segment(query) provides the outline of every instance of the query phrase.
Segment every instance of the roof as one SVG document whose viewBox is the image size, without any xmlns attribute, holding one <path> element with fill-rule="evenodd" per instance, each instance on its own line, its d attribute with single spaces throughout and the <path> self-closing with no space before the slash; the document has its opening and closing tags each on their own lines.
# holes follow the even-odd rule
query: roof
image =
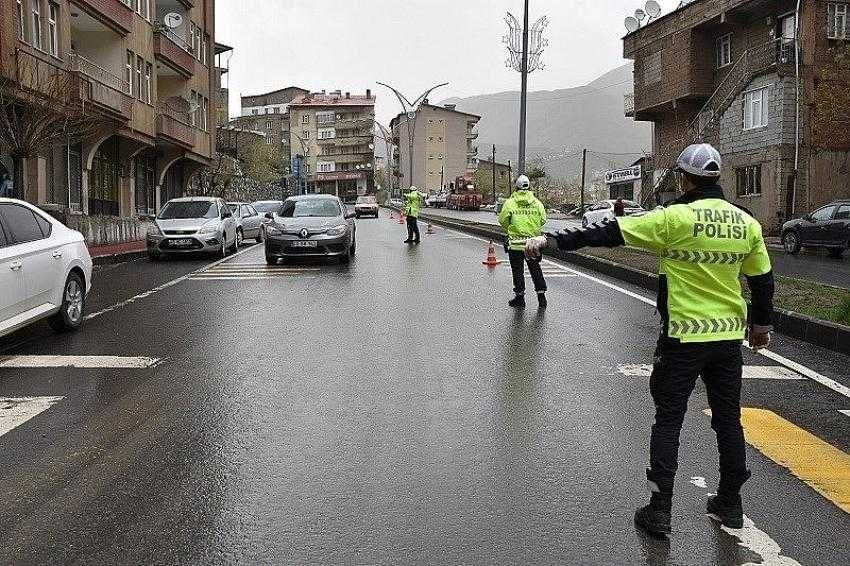
<svg viewBox="0 0 850 566">
<path fill-rule="evenodd" d="M 301 91 L 308 94 L 310 90 L 295 86 L 289 86 L 284 88 L 274 90 L 266 93 L 251 95 L 244 95 L 240 97 L 243 99 L 260 98 L 269 96 L 283 92 L 289 90 L 296 90 Z"/>
<path fill-rule="evenodd" d="M 426 107 L 437 110 L 441 110 L 447 112 L 461 115 L 476 119 L 477 120 L 481 120 L 481 116 L 465 112 L 460 111 L 454 108 L 449 108 L 448 107 L 422 103 L 419 108 Z M 397 115 L 396 117 L 391 120 L 391 125 L 398 123 L 401 119 L 406 117 L 406 113 L 402 112 Z"/>
<path fill-rule="evenodd" d="M 214 52 L 216 55 L 224 53 L 233 50 L 234 48 L 223 43 L 215 42 L 214 47 Z"/>
<path fill-rule="evenodd" d="M 334 107 L 375 106 L 376 96 L 352 95 L 347 97 L 343 94 L 335 94 L 312 93 L 295 98 L 289 106 Z"/>
<path fill-rule="evenodd" d="M 305 200 L 328 199 L 339 200 L 339 197 L 330 194 L 317 193 L 313 194 L 301 195 L 291 196 L 286 199 L 289 200 L 297 200 L 295 201 Z"/>
<path fill-rule="evenodd" d="M 478 158 L 478 160 L 479 164 L 484 163 L 488 164 L 492 164 L 493 160 L 492 159 L 482 158 Z M 497 167 L 509 168 L 511 166 L 510 165 L 496 161 L 495 163 Z"/>
</svg>

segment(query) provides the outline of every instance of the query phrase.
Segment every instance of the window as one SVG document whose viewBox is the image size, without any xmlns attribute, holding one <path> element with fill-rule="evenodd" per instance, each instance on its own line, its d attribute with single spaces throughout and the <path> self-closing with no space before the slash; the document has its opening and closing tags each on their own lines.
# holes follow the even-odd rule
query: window
<svg viewBox="0 0 850 566">
<path fill-rule="evenodd" d="M 151 104 L 153 99 L 152 92 L 152 82 L 153 68 L 151 63 L 146 63 L 145 72 L 145 95 L 144 99 L 146 103 Z"/>
<path fill-rule="evenodd" d="M 23 4 L 23 0 L 17 0 L 18 31 L 18 36 L 21 41 L 26 41 L 26 19 L 25 12 Z"/>
<path fill-rule="evenodd" d="M 716 64 L 718 68 L 722 68 L 731 64 L 732 62 L 732 34 L 727 34 L 717 39 L 716 46 Z"/>
<path fill-rule="evenodd" d="M 318 139 L 334 139 L 336 136 L 336 132 L 334 128 L 319 128 L 317 134 Z"/>
<path fill-rule="evenodd" d="M 277 107 L 276 106 L 273 110 L 274 113 L 277 114 L 279 113 L 279 108 Z"/>
<path fill-rule="evenodd" d="M 319 161 L 321 162 L 317 162 L 317 172 L 335 172 L 335 162 L 323 162 Z"/>
<path fill-rule="evenodd" d="M 271 145 L 273 141 L 273 138 L 269 136 L 267 136 L 266 139 L 266 143 L 267 145 Z"/>
<path fill-rule="evenodd" d="M 309 164 L 305 164 L 305 171 L 306 173 L 310 173 L 310 166 Z"/>
<path fill-rule="evenodd" d="M 58 22 L 59 20 L 59 5 L 51 1 L 48 5 L 48 42 L 49 53 L 57 58 L 59 54 Z"/>
<path fill-rule="evenodd" d="M 155 215 L 155 210 L 156 158 L 153 152 L 148 151 L 141 154 L 135 158 L 135 206 L 137 214 L 142 215 Z"/>
<path fill-rule="evenodd" d="M 41 49 L 43 48 L 42 39 L 42 25 L 40 11 L 40 2 L 37 0 L 32 2 L 32 36 L 32 43 L 36 48 Z"/>
<path fill-rule="evenodd" d="M 761 165 L 736 168 L 736 176 L 737 194 L 739 197 L 748 196 L 756 196 L 761 194 Z"/>
<path fill-rule="evenodd" d="M 336 118 L 334 112 L 319 112 L 316 114 L 317 124 L 326 124 L 333 123 Z M 303 123 L 308 123 L 307 121 Z"/>
<path fill-rule="evenodd" d="M 190 108 L 189 117 L 191 126 L 196 127 L 198 123 L 197 117 L 198 101 L 198 93 L 193 90 L 190 93 Z"/>
<path fill-rule="evenodd" d="M 132 51 L 128 50 L 126 53 L 126 60 L 124 77 L 125 83 L 124 87 L 127 94 L 132 94 L 132 89 L 133 71 L 135 56 Z"/>
<path fill-rule="evenodd" d="M 840 205 L 835 216 L 835 220 L 850 220 L 850 205 Z"/>
<path fill-rule="evenodd" d="M 206 97 L 202 97 L 202 106 L 201 110 L 202 120 L 202 127 L 205 132 L 208 131 L 209 115 L 209 99 Z"/>
<path fill-rule="evenodd" d="M 844 3 L 828 3 L 827 35 L 829 39 L 850 39 L 850 29 L 848 29 L 848 4 Z"/>
<path fill-rule="evenodd" d="M 134 95 L 137 99 L 142 100 L 143 94 L 142 83 L 142 79 L 144 74 L 145 60 L 140 56 L 136 56 L 136 71 L 134 89 Z"/>
<path fill-rule="evenodd" d="M 21 205 L 9 204 L 0 205 L 0 216 L 2 216 L 4 225 L 10 236 L 13 244 L 20 244 L 43 239 L 45 236 L 35 214 L 29 209 Z"/>
<path fill-rule="evenodd" d="M 267 120 L 266 125 L 266 129 L 270 131 L 272 129 L 273 125 L 271 120 Z"/>
<path fill-rule="evenodd" d="M 309 140 L 310 138 L 310 133 L 308 130 L 304 130 L 303 133 L 303 137 L 305 140 Z"/>
<path fill-rule="evenodd" d="M 748 130 L 767 126 L 768 122 L 768 87 L 755 90 L 744 93 L 744 129 Z"/>
<path fill-rule="evenodd" d="M 302 117 L 302 123 L 305 124 L 309 124 L 309 116 L 310 115 L 306 114 Z"/>
<path fill-rule="evenodd" d="M 814 222 L 823 222 L 831 220 L 836 207 L 834 205 L 830 205 L 817 210 L 813 213 L 812 213 L 811 217 Z"/>
<path fill-rule="evenodd" d="M 253 109 L 252 111 L 252 115 L 258 115 L 259 113 L 258 109 Z"/>
<path fill-rule="evenodd" d="M 208 58 L 209 34 L 203 34 L 201 49 L 201 62 L 207 66 Z"/>
</svg>

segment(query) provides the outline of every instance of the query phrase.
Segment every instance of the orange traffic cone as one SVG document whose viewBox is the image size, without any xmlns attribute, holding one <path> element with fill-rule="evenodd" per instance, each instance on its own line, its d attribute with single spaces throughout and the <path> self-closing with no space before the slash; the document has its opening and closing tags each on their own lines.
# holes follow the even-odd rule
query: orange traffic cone
<svg viewBox="0 0 850 566">
<path fill-rule="evenodd" d="M 435 233 L 433 226 L 430 222 L 427 227 L 426 234 L 427 235 L 434 235 Z"/>
<path fill-rule="evenodd" d="M 497 258 L 494 244 L 491 240 L 489 243 L 488 254 L 486 260 L 481 263 L 489 267 L 495 267 L 503 263 Z"/>
</svg>

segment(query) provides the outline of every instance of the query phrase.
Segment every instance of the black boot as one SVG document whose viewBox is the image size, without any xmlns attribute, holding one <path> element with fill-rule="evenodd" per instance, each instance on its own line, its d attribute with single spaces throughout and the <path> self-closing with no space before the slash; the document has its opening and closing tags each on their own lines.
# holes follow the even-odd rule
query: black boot
<svg viewBox="0 0 850 566">
<path fill-rule="evenodd" d="M 669 494 L 656 493 L 652 493 L 650 504 L 637 510 L 635 514 L 634 521 L 637 526 L 650 535 L 656 537 L 663 537 L 671 533 L 671 508 L 672 496 Z"/>
<path fill-rule="evenodd" d="M 538 294 L 537 292 L 538 301 L 538 305 L 539 309 L 546 309 L 548 302 L 546 298 L 545 293 L 541 292 L 539 292 Z"/>
<path fill-rule="evenodd" d="M 740 495 L 733 497 L 716 495 L 709 497 L 707 504 L 707 513 L 715 518 L 728 528 L 737 529 L 743 528 L 743 514 L 742 503 Z"/>
<path fill-rule="evenodd" d="M 516 308 L 525 308 L 526 304 L 524 295 L 517 295 L 508 302 L 508 306 Z"/>
</svg>

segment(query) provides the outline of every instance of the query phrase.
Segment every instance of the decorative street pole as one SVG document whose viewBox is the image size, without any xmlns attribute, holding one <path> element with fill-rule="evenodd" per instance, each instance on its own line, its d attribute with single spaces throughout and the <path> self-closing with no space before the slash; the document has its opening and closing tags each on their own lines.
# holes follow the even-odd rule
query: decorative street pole
<svg viewBox="0 0 850 566">
<path fill-rule="evenodd" d="M 524 18 L 522 27 L 512 14 L 507 13 L 505 20 L 508 26 L 508 34 L 503 37 L 503 42 L 507 48 L 509 55 L 505 65 L 521 73 L 521 95 L 520 108 L 518 174 L 525 174 L 526 160 L 527 90 L 527 78 L 528 74 L 545 66 L 542 62 L 542 55 L 549 42 L 543 37 L 543 33 L 549 22 L 546 16 L 539 18 L 529 30 L 529 0 L 524 1 Z"/>
<path fill-rule="evenodd" d="M 385 83 L 377 82 L 380 85 L 392 90 L 399 101 L 406 116 L 407 131 L 408 137 L 408 152 L 409 166 L 408 189 L 413 185 L 414 161 L 413 157 L 414 145 L 414 138 L 417 115 L 419 108 L 433 90 L 449 84 L 450 83 L 444 83 L 436 85 L 430 88 L 421 95 L 412 103 L 406 97 L 393 87 Z"/>
</svg>

